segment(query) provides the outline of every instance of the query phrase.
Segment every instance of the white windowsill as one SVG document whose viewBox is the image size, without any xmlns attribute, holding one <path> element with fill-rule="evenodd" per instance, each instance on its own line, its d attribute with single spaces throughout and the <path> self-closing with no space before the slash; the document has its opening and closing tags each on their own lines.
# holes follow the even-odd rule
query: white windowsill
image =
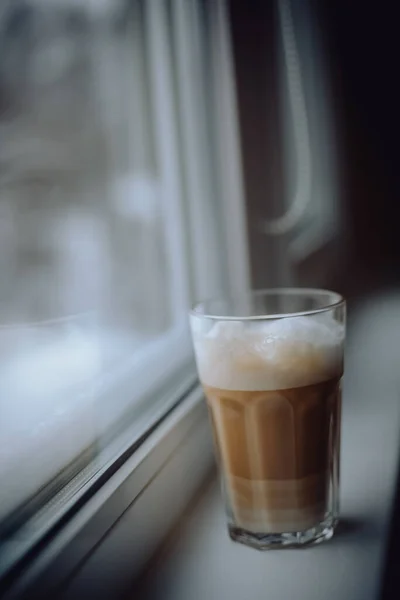
<svg viewBox="0 0 400 600">
<path fill-rule="evenodd" d="M 184 510 L 199 487 L 213 467 L 212 446 L 205 402 L 199 385 L 190 394 L 165 420 L 103 486 L 78 512 L 44 549 L 11 589 L 5 599 L 19 598 L 22 592 L 32 593 L 36 598 L 59 597 L 60 588 L 70 590 L 65 597 L 77 598 L 87 583 L 96 581 L 96 573 L 102 572 L 97 593 L 106 597 L 112 597 L 116 589 L 127 584 L 141 569 Z M 110 555 L 113 567 L 108 569 Z"/>
</svg>

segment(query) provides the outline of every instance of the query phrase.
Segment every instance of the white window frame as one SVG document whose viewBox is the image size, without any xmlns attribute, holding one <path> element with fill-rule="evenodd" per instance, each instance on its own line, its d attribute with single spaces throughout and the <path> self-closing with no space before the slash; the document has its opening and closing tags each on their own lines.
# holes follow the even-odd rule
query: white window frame
<svg viewBox="0 0 400 600">
<path fill-rule="evenodd" d="M 179 164 L 179 146 L 177 136 L 178 127 L 173 100 L 173 73 L 171 61 L 171 51 L 167 36 L 167 17 L 165 4 L 161 2 L 144 3 L 145 13 L 147 17 L 149 46 L 151 83 L 155 117 L 154 131 L 157 137 L 156 141 L 157 159 L 163 196 L 162 200 L 164 216 L 164 220 L 166 224 L 166 241 L 169 266 L 169 275 L 171 283 L 171 304 L 175 322 L 179 322 L 190 303 L 188 268 L 186 257 L 184 210 Z"/>
<path fill-rule="evenodd" d="M 224 0 L 212 3 L 211 21 L 215 29 L 210 34 L 213 59 L 213 79 L 217 87 L 212 107 L 215 113 L 214 126 L 218 125 L 217 145 L 213 155 L 221 171 L 214 186 L 207 172 L 207 157 L 210 152 L 204 133 L 204 109 L 201 105 L 201 80 L 192 70 L 199 65 L 194 56 L 203 42 L 199 28 L 199 7 L 195 0 L 173 0 L 173 16 L 176 29 L 178 82 L 177 89 L 173 88 L 172 50 L 168 41 L 166 8 L 163 2 L 144 2 L 149 44 L 151 95 L 154 101 L 156 146 L 166 233 L 166 248 L 171 278 L 171 292 L 170 301 L 174 311 L 173 327 L 164 335 L 145 346 L 137 355 L 130 358 L 102 384 L 106 399 L 101 404 L 122 415 L 131 406 L 139 406 L 142 398 L 158 391 L 174 371 L 178 373 L 173 385 L 179 388 L 183 369 L 188 373 L 187 379 L 194 379 L 193 356 L 186 314 L 191 305 L 197 300 L 216 295 L 239 295 L 250 288 L 249 259 L 238 125 L 236 108 L 233 69 L 226 5 Z M 179 157 L 186 162 L 187 185 L 185 189 L 180 172 Z M 181 112 L 181 149 L 178 138 L 177 101 Z M 106 415 L 98 433 L 103 434 L 110 423 Z M 222 234 L 218 231 L 216 207 L 220 203 L 220 223 Z M 118 396 L 118 406 L 111 400 Z M 130 385 L 135 379 L 135 391 Z M 177 395 L 171 387 L 171 396 Z"/>
</svg>

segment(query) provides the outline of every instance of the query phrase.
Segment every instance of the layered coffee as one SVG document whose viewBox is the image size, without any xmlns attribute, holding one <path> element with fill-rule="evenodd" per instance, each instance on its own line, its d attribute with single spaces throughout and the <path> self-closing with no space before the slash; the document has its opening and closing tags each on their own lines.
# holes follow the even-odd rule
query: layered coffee
<svg viewBox="0 0 400 600">
<path fill-rule="evenodd" d="M 331 483 L 337 477 L 339 444 L 342 362 L 344 333 L 342 327 L 330 317 L 307 316 L 282 319 L 267 323 L 226 321 L 217 323 L 206 333 L 198 331 L 194 338 L 199 372 L 208 401 L 217 452 L 223 476 L 224 488 L 233 524 L 249 532 L 264 533 L 300 532 L 315 526 L 323 520 L 332 504 Z"/>
</svg>

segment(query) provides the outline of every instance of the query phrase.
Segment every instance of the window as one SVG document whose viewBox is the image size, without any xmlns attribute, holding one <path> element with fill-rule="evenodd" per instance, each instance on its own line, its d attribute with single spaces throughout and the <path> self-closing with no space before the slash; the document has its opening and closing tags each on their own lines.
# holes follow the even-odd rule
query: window
<svg viewBox="0 0 400 600">
<path fill-rule="evenodd" d="M 224 2 L 211 3 L 207 10 L 201 1 L 83 0 L 15 0 L 5 3 L 0 12 L 0 282 L 0 534 L 0 563 L 4 572 L 15 557 L 9 550 L 15 531 L 41 507 L 59 509 L 105 465 L 134 444 L 189 390 L 196 378 L 185 314 L 193 299 L 247 286 L 247 265 L 235 112 Z M 232 231 L 226 227 L 228 214 Z"/>
</svg>

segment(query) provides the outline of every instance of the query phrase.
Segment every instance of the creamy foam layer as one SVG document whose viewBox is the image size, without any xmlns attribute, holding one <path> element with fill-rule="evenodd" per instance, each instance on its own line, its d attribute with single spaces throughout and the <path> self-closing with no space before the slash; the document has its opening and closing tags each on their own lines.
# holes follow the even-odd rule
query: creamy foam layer
<svg viewBox="0 0 400 600">
<path fill-rule="evenodd" d="M 206 385 L 224 389 L 250 391 L 286 389 L 314 384 L 339 376 L 342 371 L 344 332 L 344 327 L 327 314 L 309 316 L 291 317 L 263 322 L 251 321 L 221 321 L 214 324 L 205 332 L 203 322 L 198 317 L 192 317 L 192 324 L 196 357 L 200 379 Z"/>
</svg>

